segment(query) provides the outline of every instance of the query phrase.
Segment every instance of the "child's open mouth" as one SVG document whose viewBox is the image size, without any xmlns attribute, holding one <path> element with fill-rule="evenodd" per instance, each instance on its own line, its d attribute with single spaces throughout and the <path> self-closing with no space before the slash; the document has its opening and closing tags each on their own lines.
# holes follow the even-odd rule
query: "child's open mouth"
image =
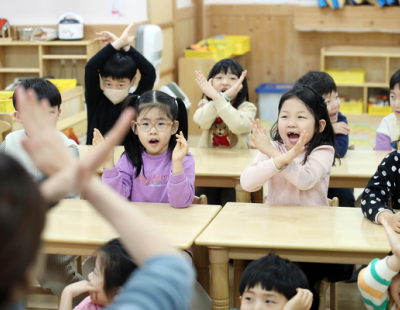
<svg viewBox="0 0 400 310">
<path fill-rule="evenodd" d="M 290 131 L 287 135 L 291 144 L 296 144 L 298 142 L 300 135 L 296 133 L 291 132 Z"/>
<path fill-rule="evenodd" d="M 159 140 L 157 139 L 151 139 L 149 142 L 151 146 L 156 146 L 159 142 Z"/>
</svg>

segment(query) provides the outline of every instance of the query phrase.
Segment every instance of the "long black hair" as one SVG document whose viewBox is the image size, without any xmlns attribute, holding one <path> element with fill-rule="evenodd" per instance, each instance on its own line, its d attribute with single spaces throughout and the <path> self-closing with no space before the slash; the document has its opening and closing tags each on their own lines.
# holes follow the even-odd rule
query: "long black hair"
<svg viewBox="0 0 400 310">
<path fill-rule="evenodd" d="M 284 93 L 280 100 L 278 110 L 278 119 L 271 129 L 271 136 L 273 141 L 277 141 L 280 143 L 284 143 L 279 133 L 278 126 L 279 115 L 284 102 L 293 98 L 297 98 L 302 101 L 308 110 L 314 117 L 315 121 L 314 134 L 312 138 L 309 142 L 306 151 L 303 163 L 304 165 L 306 163 L 308 155 L 316 148 L 322 145 L 329 145 L 335 148 L 334 142 L 335 140 L 335 136 L 334 132 L 327 109 L 327 106 L 323 97 L 314 89 L 311 86 L 299 85 Z M 324 130 L 320 133 L 320 120 L 325 120 L 326 124 Z M 334 165 L 335 158 L 333 162 Z"/>
<path fill-rule="evenodd" d="M 125 101 L 123 107 L 124 109 L 128 107 L 134 107 L 136 111 L 136 119 L 142 110 L 149 110 L 153 108 L 161 109 L 173 122 L 178 120 L 179 124 L 177 132 L 182 131 L 186 141 L 188 138 L 188 118 L 185 103 L 179 98 L 175 98 L 161 91 L 147 91 L 140 96 L 133 95 L 128 97 Z M 142 150 L 144 148 L 137 135 L 131 129 L 124 139 L 124 146 L 125 152 L 129 160 L 135 169 L 135 179 L 139 176 L 143 168 Z M 168 152 L 172 153 L 172 152 L 176 145 L 176 139 L 174 135 L 171 135 L 169 142 Z"/>
<path fill-rule="evenodd" d="M 22 288 L 26 294 L 31 284 L 27 276 L 27 272 L 34 264 L 41 245 L 41 236 L 45 223 L 45 219 L 47 208 L 45 201 L 41 194 L 38 186 L 33 180 L 26 170 L 14 159 L 7 155 L 0 153 L 0 268 L 0 310 L 17 301 L 13 300 L 16 288 Z"/>
<path fill-rule="evenodd" d="M 119 288 L 123 286 L 129 277 L 131 273 L 137 269 L 137 266 L 129 255 L 124 248 L 118 239 L 113 239 L 107 243 L 100 248 L 99 253 L 99 258 L 101 262 L 101 268 L 104 275 L 104 291 L 107 297 L 111 299 L 115 296 L 119 289 Z"/>
<path fill-rule="evenodd" d="M 215 77 L 217 75 L 222 72 L 226 75 L 230 68 L 231 73 L 235 75 L 239 78 L 244 70 L 240 64 L 236 60 L 232 59 L 223 59 L 214 65 L 209 74 L 208 80 Z M 232 106 L 237 109 L 245 100 L 249 102 L 248 88 L 246 76 L 242 82 L 243 87 L 239 93 L 238 93 L 236 98 L 235 98 Z M 205 97 L 210 101 L 213 99 Z"/>
</svg>

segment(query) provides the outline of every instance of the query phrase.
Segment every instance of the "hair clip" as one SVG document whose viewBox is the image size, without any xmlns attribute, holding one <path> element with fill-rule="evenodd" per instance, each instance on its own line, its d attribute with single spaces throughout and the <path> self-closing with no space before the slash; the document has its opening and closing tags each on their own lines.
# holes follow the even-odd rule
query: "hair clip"
<svg viewBox="0 0 400 310">
<path fill-rule="evenodd" d="M 141 95 L 140 97 L 139 95 L 137 99 L 140 99 Z"/>
<path fill-rule="evenodd" d="M 325 98 L 312 87 L 308 85 L 299 84 L 298 86 L 301 87 L 307 88 L 311 90 L 317 97 L 320 105 L 323 108 L 327 108 L 327 104 L 325 102 Z"/>
</svg>

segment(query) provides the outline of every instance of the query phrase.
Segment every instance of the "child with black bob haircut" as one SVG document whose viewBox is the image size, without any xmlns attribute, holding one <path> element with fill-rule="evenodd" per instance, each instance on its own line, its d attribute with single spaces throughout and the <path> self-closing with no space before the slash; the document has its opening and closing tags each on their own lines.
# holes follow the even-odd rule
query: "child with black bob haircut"
<svg viewBox="0 0 400 310">
<path fill-rule="evenodd" d="M 115 123 L 121 113 L 122 103 L 130 94 L 141 95 L 146 91 L 152 89 L 156 78 L 155 69 L 151 63 L 142 55 L 131 46 L 134 36 L 130 32 L 135 23 L 131 23 L 124 31 L 120 38 L 109 32 L 105 31 L 96 34 L 101 37 L 95 39 L 107 45 L 91 58 L 87 64 L 85 70 L 85 86 L 86 90 L 85 95 L 88 117 L 87 144 L 92 145 L 94 128 L 96 128 L 103 134 L 107 133 Z M 134 93 L 129 93 L 130 87 L 134 84 L 137 70 L 138 68 L 141 74 L 141 78 L 137 88 Z M 103 87 L 100 87 L 100 81 Z"/>
<path fill-rule="evenodd" d="M 320 94 L 324 97 L 332 126 L 335 134 L 335 147 L 336 155 L 341 158 L 346 155 L 349 145 L 349 136 L 350 130 L 348 124 L 347 118 L 339 111 L 341 103 L 337 90 L 337 87 L 332 77 L 328 73 L 317 71 L 310 71 L 295 82 L 295 87 L 299 84 L 308 85 L 312 87 Z M 328 198 L 332 199 L 337 196 L 340 206 L 349 207 L 354 207 L 355 203 L 355 199 L 352 190 L 348 188 L 328 188 Z"/>
<path fill-rule="evenodd" d="M 240 292 L 241 305 L 240 310 L 266 309 L 287 310 L 309 310 L 311 306 L 313 298 L 312 294 L 308 289 L 308 283 L 305 275 L 297 266 L 288 260 L 281 258 L 273 253 L 250 263 L 245 270 L 241 279 L 239 288 Z"/>
<path fill-rule="evenodd" d="M 130 276 L 132 272 L 136 270 L 137 266 L 123 247 L 118 239 L 113 239 L 100 248 L 98 254 L 93 272 L 88 275 L 89 281 L 80 281 L 65 288 L 62 294 L 60 306 L 60 310 L 72 310 L 72 299 L 77 296 L 83 293 L 89 292 L 90 296 L 86 297 L 74 310 L 89 309 L 96 309 L 111 304 L 114 298 Z"/>
</svg>

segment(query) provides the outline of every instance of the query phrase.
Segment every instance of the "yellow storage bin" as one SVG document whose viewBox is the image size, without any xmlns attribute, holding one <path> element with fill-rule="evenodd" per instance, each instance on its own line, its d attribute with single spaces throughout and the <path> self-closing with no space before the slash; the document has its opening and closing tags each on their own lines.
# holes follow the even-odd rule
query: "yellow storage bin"
<svg viewBox="0 0 400 310">
<path fill-rule="evenodd" d="M 349 101 L 341 100 L 340 112 L 343 114 L 359 114 L 363 113 L 363 102 L 361 101 L 357 101 L 351 100 Z"/>
<path fill-rule="evenodd" d="M 62 92 L 75 88 L 77 84 L 77 80 L 75 79 L 46 79 L 49 81 L 53 83 L 57 88 L 60 92 Z"/>
<path fill-rule="evenodd" d="M 234 55 L 243 55 L 250 51 L 250 37 L 248 36 L 225 36 L 225 40 L 230 41 L 232 41 L 234 45 Z"/>
<path fill-rule="evenodd" d="M 234 52 L 234 46 L 233 41 L 207 39 L 207 43 L 210 45 L 217 45 L 217 50 L 200 51 L 185 49 L 185 58 L 205 58 L 214 59 L 215 61 L 219 61 L 226 58 L 230 58 Z M 203 40 L 196 44 L 198 46 L 202 46 L 206 40 Z"/>
<path fill-rule="evenodd" d="M 368 114 L 372 115 L 385 116 L 389 115 L 389 114 L 393 113 L 392 108 L 389 106 L 382 106 L 368 105 Z"/>
<path fill-rule="evenodd" d="M 353 69 L 347 70 L 335 68 L 330 68 L 332 69 L 327 69 L 325 72 L 329 74 L 334 79 L 335 83 L 345 83 L 360 84 L 365 83 L 365 70 L 361 69 Z"/>
<path fill-rule="evenodd" d="M 8 91 L 0 91 L 0 113 L 10 113 L 14 111 L 15 110 L 13 104 L 12 100 L 13 94 L 13 90 L 12 92 Z"/>
</svg>

